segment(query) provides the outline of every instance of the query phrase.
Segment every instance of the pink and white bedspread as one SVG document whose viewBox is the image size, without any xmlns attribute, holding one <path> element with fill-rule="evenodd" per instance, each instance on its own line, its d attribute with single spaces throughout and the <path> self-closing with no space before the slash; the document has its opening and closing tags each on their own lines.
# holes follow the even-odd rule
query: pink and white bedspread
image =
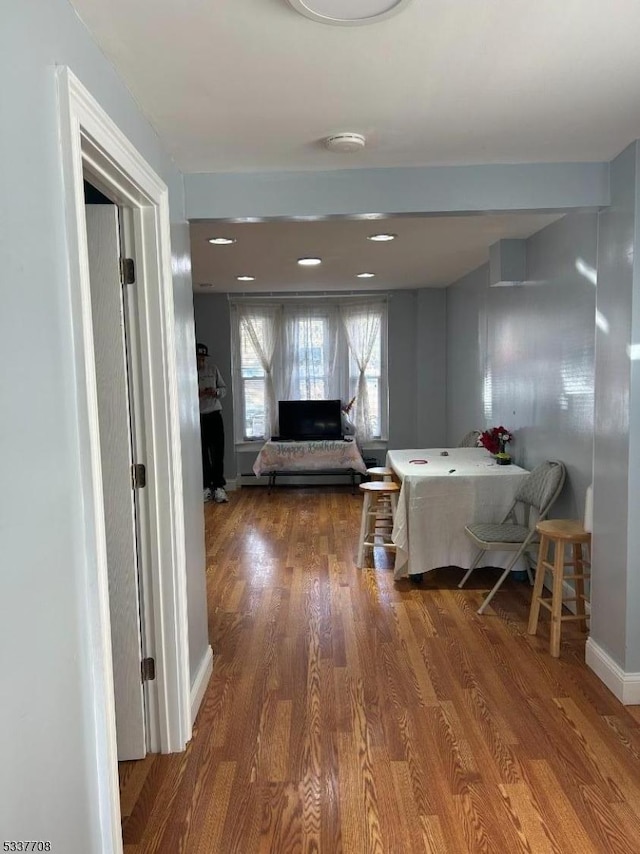
<svg viewBox="0 0 640 854">
<path fill-rule="evenodd" d="M 286 442 L 268 441 L 262 448 L 253 466 L 254 473 L 258 476 L 272 472 L 288 471 L 352 470 L 365 474 L 366 467 L 355 441 L 335 440 L 324 440 L 312 441 Z"/>
</svg>

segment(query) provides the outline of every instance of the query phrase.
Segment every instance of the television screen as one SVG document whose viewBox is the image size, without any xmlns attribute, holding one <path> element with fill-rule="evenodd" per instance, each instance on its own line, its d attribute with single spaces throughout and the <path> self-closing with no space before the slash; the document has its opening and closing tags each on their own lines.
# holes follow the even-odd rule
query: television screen
<svg viewBox="0 0 640 854">
<path fill-rule="evenodd" d="M 296 401 L 279 401 L 279 438 L 293 440 L 326 439 L 342 439 L 341 400 L 298 400 Z"/>
</svg>

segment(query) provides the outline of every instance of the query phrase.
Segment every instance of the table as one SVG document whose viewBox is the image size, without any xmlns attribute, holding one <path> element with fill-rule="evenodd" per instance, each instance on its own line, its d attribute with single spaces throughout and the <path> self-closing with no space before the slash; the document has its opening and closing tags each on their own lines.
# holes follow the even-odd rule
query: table
<svg viewBox="0 0 640 854">
<path fill-rule="evenodd" d="M 422 573 L 440 567 L 454 566 L 469 567 L 475 552 L 464 532 L 465 525 L 477 521 L 499 521 L 508 510 L 519 487 L 528 472 L 516 465 L 500 466 L 484 448 L 447 448 L 447 456 L 440 455 L 444 449 L 432 449 L 390 450 L 387 454 L 387 465 L 393 469 L 401 483 L 401 488 L 392 539 L 396 546 L 395 579 Z M 500 554 L 491 553 L 491 566 L 505 565 Z"/>
<path fill-rule="evenodd" d="M 351 474 L 352 486 L 354 486 L 356 473 L 365 474 L 366 468 L 355 440 L 268 441 L 263 446 L 253 466 L 254 473 L 258 476 L 265 474 L 269 475 L 269 486 L 275 485 L 276 474 L 327 474 L 344 473 Z"/>
</svg>

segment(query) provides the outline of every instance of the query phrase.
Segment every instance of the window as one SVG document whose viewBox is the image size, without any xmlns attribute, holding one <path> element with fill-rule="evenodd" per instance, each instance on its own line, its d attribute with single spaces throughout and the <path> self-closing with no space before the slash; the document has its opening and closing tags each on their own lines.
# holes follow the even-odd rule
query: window
<svg viewBox="0 0 640 854">
<path fill-rule="evenodd" d="M 387 423 L 386 328 L 386 302 L 379 300 L 364 303 L 353 300 L 330 301 L 306 299 L 304 303 L 292 301 L 278 304 L 236 302 L 232 314 L 234 345 L 234 385 L 241 393 L 234 395 L 237 442 L 264 439 L 277 431 L 277 401 L 285 399 L 340 399 L 345 403 L 356 398 L 349 416 L 356 426 L 358 437 L 363 440 L 386 437 Z"/>
<path fill-rule="evenodd" d="M 341 396 L 337 393 L 332 393 L 334 386 L 332 375 L 335 363 L 335 336 L 332 332 L 336 322 L 329 311 L 290 310 L 284 313 L 284 367 L 279 399 L 318 400 Z"/>
<path fill-rule="evenodd" d="M 243 436 L 247 439 L 254 439 L 264 437 L 265 433 L 265 413 L 266 405 L 265 382 L 265 370 L 262 366 L 259 356 L 251 336 L 247 333 L 246 324 L 242 325 L 240 339 L 240 355 L 241 397 L 243 412 Z M 256 320 L 256 333 L 264 339 L 264 328 L 265 318 Z"/>
<path fill-rule="evenodd" d="M 293 355 L 296 361 L 297 388 L 295 389 L 297 399 L 327 399 L 328 384 L 327 368 L 325 356 L 325 340 L 326 324 L 322 318 L 296 319 L 299 346 Z"/>
</svg>

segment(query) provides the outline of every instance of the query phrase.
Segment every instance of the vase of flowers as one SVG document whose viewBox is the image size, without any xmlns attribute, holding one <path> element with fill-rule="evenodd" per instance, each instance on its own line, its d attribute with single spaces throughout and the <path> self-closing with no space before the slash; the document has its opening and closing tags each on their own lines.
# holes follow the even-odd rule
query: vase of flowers
<svg viewBox="0 0 640 854">
<path fill-rule="evenodd" d="M 485 447 L 496 459 L 497 464 L 503 465 L 507 465 L 511 463 L 511 457 L 506 451 L 506 445 L 514 440 L 511 432 L 501 425 L 499 426 L 490 428 L 481 433 L 478 442 L 479 446 Z"/>
</svg>

